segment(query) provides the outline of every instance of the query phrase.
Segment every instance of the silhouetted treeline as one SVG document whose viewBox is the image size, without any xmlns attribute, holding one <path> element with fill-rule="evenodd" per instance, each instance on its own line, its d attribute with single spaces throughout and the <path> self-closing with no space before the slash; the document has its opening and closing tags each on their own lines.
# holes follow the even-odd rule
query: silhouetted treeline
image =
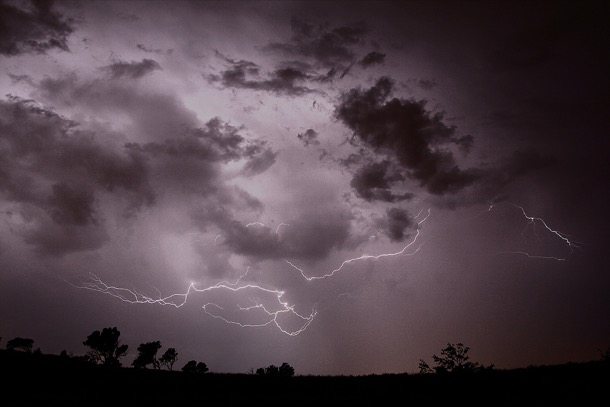
<svg viewBox="0 0 610 407">
<path fill-rule="evenodd" d="M 610 362 L 603 361 L 509 370 L 480 370 L 465 374 L 403 374 L 360 376 L 296 376 L 288 379 L 279 375 L 235 374 L 194 374 L 158 369 L 117 368 L 94 364 L 80 357 L 72 357 L 21 351 L 0 350 L 0 372 L 2 379 L 0 398 L 2 405 L 39 406 L 75 405 L 80 406 L 166 406 L 187 405 L 216 406 L 239 405 L 255 406 L 332 405 L 380 405 L 432 406 L 438 405 L 497 406 L 518 406 L 605 405 L 610 374 Z"/>
<path fill-rule="evenodd" d="M 79 364 L 99 365 L 108 368 L 118 368 L 122 366 L 121 359 L 127 355 L 129 346 L 120 342 L 120 332 L 117 327 L 109 327 L 92 332 L 83 343 L 89 350 L 84 356 L 74 356 L 63 350 L 60 356 L 62 360 L 72 359 Z M 160 341 L 152 341 L 139 344 L 137 348 L 137 355 L 131 365 L 137 369 L 146 369 L 150 367 L 156 370 L 164 368 L 172 372 L 174 365 L 178 359 L 178 353 L 174 347 L 167 348 L 159 358 L 158 354 L 162 346 Z M 257 374 L 272 377 L 292 377 L 294 373 L 294 368 L 285 362 L 279 367 L 272 365 L 257 370 Z M 32 353 L 34 339 L 15 337 L 7 342 L 6 350 L 12 352 L 19 352 Z M 182 367 L 181 371 L 188 374 L 201 374 L 208 373 L 209 369 L 203 361 L 190 360 Z M 37 349 L 35 354 L 41 354 L 41 350 Z"/>
</svg>

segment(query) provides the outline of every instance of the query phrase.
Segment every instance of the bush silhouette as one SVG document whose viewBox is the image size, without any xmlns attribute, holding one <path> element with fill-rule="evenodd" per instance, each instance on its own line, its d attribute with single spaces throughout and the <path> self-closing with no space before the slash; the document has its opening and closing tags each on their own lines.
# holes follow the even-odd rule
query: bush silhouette
<svg viewBox="0 0 610 407">
<path fill-rule="evenodd" d="M 158 369 L 160 368 L 160 364 L 156 357 L 158 351 L 161 347 L 160 341 L 149 342 L 140 344 L 137 349 L 138 355 L 132 363 L 133 366 L 137 368 L 145 368 L 149 365 L 153 364 L 153 368 Z"/>
<path fill-rule="evenodd" d="M 194 360 L 191 360 L 185 364 L 182 368 L 182 371 L 186 373 L 197 374 L 203 374 L 208 372 L 208 368 L 206 364 L 202 362 L 198 362 Z"/>
<path fill-rule="evenodd" d="M 288 364 L 289 363 L 284 362 L 279 368 L 279 375 L 283 377 L 293 377 L 295 372 L 293 367 Z"/>
<path fill-rule="evenodd" d="M 6 345 L 7 350 L 16 350 L 28 352 L 32 351 L 34 340 L 27 338 L 15 337 L 7 342 L 7 347 Z"/>
<path fill-rule="evenodd" d="M 177 359 L 178 354 L 175 349 L 176 348 L 168 348 L 161 357 L 159 361 L 162 365 L 164 365 L 167 369 L 171 371 L 173 370 L 173 366 Z"/>
<path fill-rule="evenodd" d="M 255 371 L 257 375 L 272 377 L 292 377 L 294 374 L 294 368 L 285 362 L 279 367 L 274 365 L 270 365 L 265 368 L 259 368 Z"/>
<path fill-rule="evenodd" d="M 463 372 L 470 372 L 480 370 L 485 368 L 480 364 L 476 362 L 471 362 L 468 353 L 471 348 L 461 343 L 454 344 L 448 343 L 446 347 L 441 350 L 440 356 L 435 354 L 432 357 L 435 364 L 434 368 L 431 368 L 425 360 L 420 360 L 419 365 L 420 373 L 424 374 L 433 372 L 440 373 Z M 494 368 L 491 364 L 487 369 Z"/>
<path fill-rule="evenodd" d="M 82 343 L 91 349 L 87 354 L 90 360 L 97 364 L 101 364 L 105 366 L 117 367 L 121 366 L 119 359 L 127 354 L 128 345 L 122 345 L 119 343 L 120 331 L 115 327 L 111 328 L 104 328 L 101 332 L 96 330 L 88 336 L 86 341 Z"/>
</svg>

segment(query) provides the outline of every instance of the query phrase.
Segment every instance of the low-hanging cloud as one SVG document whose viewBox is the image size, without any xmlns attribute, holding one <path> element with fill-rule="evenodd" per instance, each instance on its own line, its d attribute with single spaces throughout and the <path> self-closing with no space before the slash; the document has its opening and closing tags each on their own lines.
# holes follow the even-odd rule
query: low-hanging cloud
<svg viewBox="0 0 610 407">
<path fill-rule="evenodd" d="M 113 79 L 124 78 L 138 79 L 156 70 L 162 69 L 157 61 L 150 59 L 144 59 L 141 61 L 133 61 L 129 62 L 123 61 L 118 61 L 104 67 L 102 69 L 108 73 Z"/>
<path fill-rule="evenodd" d="M 69 51 L 67 43 L 69 36 L 73 31 L 72 21 L 53 10 L 53 1 L 31 1 L 31 5 L 28 10 L 0 1 L 0 54 L 8 56 L 14 56 L 26 53 L 36 53 L 43 54 L 54 48 L 65 51 Z"/>
</svg>

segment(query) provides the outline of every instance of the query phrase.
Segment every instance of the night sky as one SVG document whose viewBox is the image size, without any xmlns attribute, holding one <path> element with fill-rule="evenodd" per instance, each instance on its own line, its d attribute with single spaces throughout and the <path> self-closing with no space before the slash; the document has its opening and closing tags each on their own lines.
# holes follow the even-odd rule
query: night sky
<svg viewBox="0 0 610 407">
<path fill-rule="evenodd" d="M 131 351 L 124 363 L 129 364 L 139 343 L 156 340 L 178 349 L 180 366 L 189 359 L 203 360 L 213 372 L 245 372 L 249 369 L 288 361 L 301 374 L 357 374 L 416 371 L 418 360 L 437 352 L 450 341 L 468 344 L 474 360 L 504 368 L 595 359 L 610 343 L 609 221 L 610 37 L 608 3 L 558 2 L 128 2 L 35 2 L 6 0 L 0 8 L 0 337 L 31 337 L 44 352 L 86 352 L 82 342 L 93 330 L 116 325 Z"/>
</svg>

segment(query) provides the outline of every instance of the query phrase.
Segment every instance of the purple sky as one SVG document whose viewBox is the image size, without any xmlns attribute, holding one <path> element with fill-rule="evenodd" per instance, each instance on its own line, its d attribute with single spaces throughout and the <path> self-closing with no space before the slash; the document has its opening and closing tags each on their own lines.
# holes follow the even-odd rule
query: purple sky
<svg viewBox="0 0 610 407">
<path fill-rule="evenodd" d="M 608 5 L 591 3 L 329 2 L 39 2 L 0 1 L 0 158 L 0 337 L 32 337 L 44 352 L 85 352 L 82 342 L 93 330 L 117 325 L 130 349 L 129 362 L 140 342 L 156 340 L 178 349 L 180 365 L 190 359 L 204 360 L 212 371 L 244 372 L 253 367 L 288 362 L 301 374 L 355 374 L 415 371 L 419 358 L 428 358 L 448 342 L 465 342 L 476 360 L 504 368 L 596 358 L 610 343 L 610 277 L 605 263 L 610 230 L 605 215 L 608 205 L 609 54 Z"/>
</svg>

